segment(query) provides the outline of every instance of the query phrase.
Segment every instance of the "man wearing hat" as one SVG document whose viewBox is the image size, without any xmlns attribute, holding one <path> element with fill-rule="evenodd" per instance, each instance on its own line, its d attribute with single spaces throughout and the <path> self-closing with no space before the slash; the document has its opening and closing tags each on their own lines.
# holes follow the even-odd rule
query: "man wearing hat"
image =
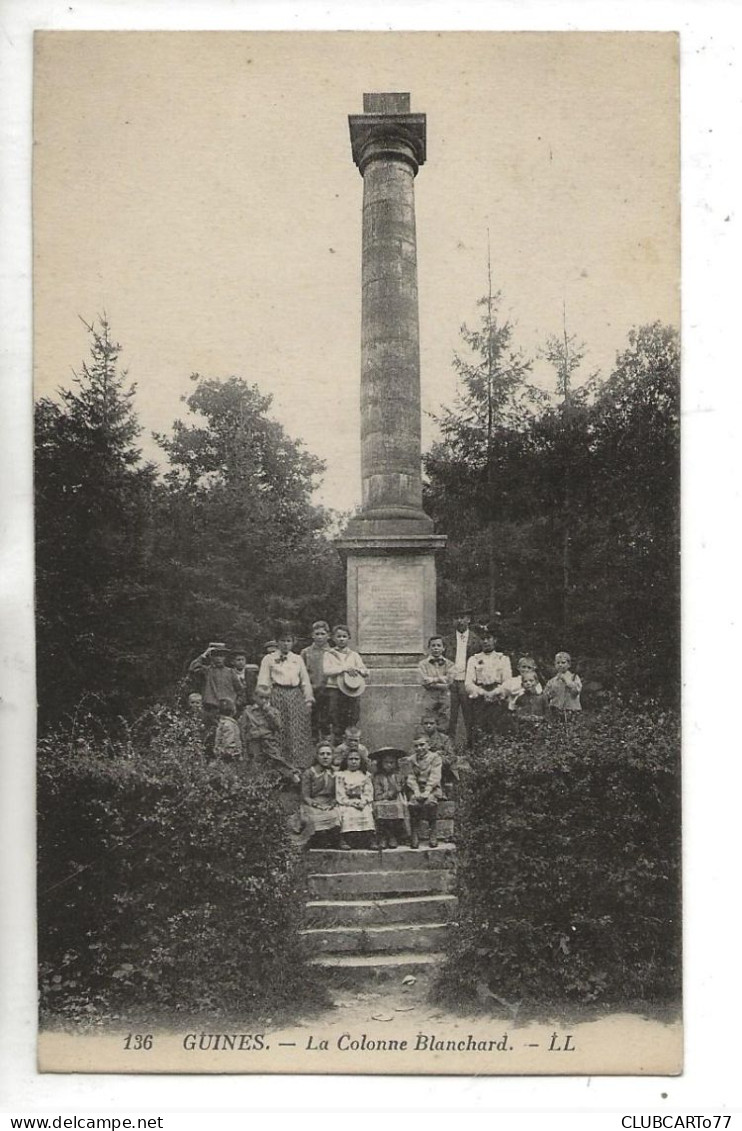
<svg viewBox="0 0 742 1131">
<path fill-rule="evenodd" d="M 212 642 L 205 651 L 189 665 L 189 672 L 200 677 L 202 681 L 201 690 L 205 723 L 207 730 L 206 748 L 209 756 L 213 753 L 213 746 L 219 715 L 220 701 L 229 701 L 236 712 L 238 700 L 242 693 L 242 685 L 234 669 L 226 666 L 228 651 L 224 643 Z"/>
<path fill-rule="evenodd" d="M 215 642 L 210 644 L 207 649 L 190 664 L 189 672 L 200 675 L 203 682 L 202 691 L 203 705 L 206 710 L 218 711 L 220 701 L 227 698 L 235 708 L 239 697 L 242 692 L 242 684 L 235 670 L 226 666 L 228 650 L 225 644 Z"/>
</svg>

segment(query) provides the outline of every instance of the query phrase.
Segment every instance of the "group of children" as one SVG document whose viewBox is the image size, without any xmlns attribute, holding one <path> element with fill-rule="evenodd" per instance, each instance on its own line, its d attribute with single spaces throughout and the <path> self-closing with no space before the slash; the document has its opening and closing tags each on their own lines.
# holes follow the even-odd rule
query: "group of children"
<svg viewBox="0 0 742 1131">
<path fill-rule="evenodd" d="M 440 730 L 455 736 L 458 710 L 454 715 L 452 705 L 460 706 L 469 747 L 477 734 L 481 737 L 500 733 L 515 723 L 537 724 L 551 716 L 580 711 L 582 683 L 579 676 L 571 672 L 571 658 L 567 652 L 557 652 L 554 663 L 555 674 L 543 687 L 538 676 L 536 662 L 531 655 L 520 656 L 517 666 L 517 675 L 513 676 L 509 656 L 496 651 L 494 634 L 486 630 L 457 672 L 456 662 L 445 657 L 445 639 L 437 634 L 428 640 L 428 655 L 419 663 L 419 672 L 429 707 Z"/>
<path fill-rule="evenodd" d="M 319 741 L 313 765 L 302 774 L 299 825 L 303 843 L 315 847 L 348 849 L 379 848 L 393 849 L 405 841 L 413 848 L 419 848 L 421 821 L 428 821 L 428 842 L 431 848 L 437 846 L 438 803 L 444 796 L 442 787 L 443 761 L 441 754 L 431 749 L 427 738 L 422 734 L 415 739 L 411 756 L 399 749 L 387 748 L 375 752 L 373 760 L 369 759 L 359 741 L 360 733 L 355 729 L 338 764 L 338 753 L 329 741 Z"/>
<path fill-rule="evenodd" d="M 495 650 L 495 635 L 486 628 L 479 638 L 469 631 L 468 617 L 460 617 L 453 639 L 433 635 L 418 669 L 426 705 L 410 754 L 393 748 L 374 752 L 374 764 L 361 740 L 359 699 L 369 673 L 361 656 L 350 648 L 349 627 L 318 621 L 312 625 L 312 644 L 294 653 L 292 635 L 286 631 L 267 644 L 260 665 L 249 665 L 244 650 L 229 652 L 224 644 L 213 644 L 189 666 L 192 676 L 200 679 L 201 691 L 190 693 L 189 711 L 203 728 L 206 757 L 238 762 L 249 772 L 277 771 L 283 780 L 301 788 L 300 822 L 303 840 L 346 847 L 393 846 L 405 839 L 417 847 L 420 820 L 429 820 L 431 844 L 436 844 L 437 803 L 443 796 L 443 782 L 455 782 L 462 764 L 454 747 L 459 710 L 462 714 L 467 746 L 471 749 L 475 739 L 495 736 L 512 727 L 534 727 L 550 717 L 581 710 L 581 682 L 566 651 L 555 655 L 555 675 L 542 686 L 533 656 L 521 655 L 513 677 L 509 656 Z"/>
<path fill-rule="evenodd" d="M 231 655 L 231 667 L 226 663 L 230 653 L 224 644 L 213 643 L 189 665 L 189 675 L 201 682 L 201 690 L 192 692 L 189 700 L 194 714 L 202 710 L 207 734 L 207 750 L 210 755 L 236 757 L 247 753 L 251 742 L 258 737 L 272 736 L 272 747 L 277 741 L 284 762 L 301 769 L 311 763 L 318 739 L 328 737 L 337 745 L 347 728 L 357 725 L 360 717 L 359 699 L 369 673 L 361 657 L 349 647 L 350 633 L 348 625 L 338 624 L 331 632 L 327 621 L 317 621 L 312 628 L 312 644 L 298 653 L 293 651 L 294 639 L 290 631 L 281 631 L 277 639 L 267 642 L 260 665 L 247 665 L 245 651 L 235 650 Z"/>
</svg>

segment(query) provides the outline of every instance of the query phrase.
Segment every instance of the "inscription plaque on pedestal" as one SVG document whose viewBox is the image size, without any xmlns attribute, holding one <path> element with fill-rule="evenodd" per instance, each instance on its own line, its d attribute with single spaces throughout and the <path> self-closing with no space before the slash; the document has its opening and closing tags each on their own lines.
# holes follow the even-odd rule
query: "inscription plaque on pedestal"
<svg viewBox="0 0 742 1131">
<path fill-rule="evenodd" d="M 424 569 L 421 563 L 380 558 L 372 562 L 367 561 L 358 565 L 358 647 L 362 653 L 403 654 L 424 652 L 423 630 L 424 594 Z"/>
</svg>

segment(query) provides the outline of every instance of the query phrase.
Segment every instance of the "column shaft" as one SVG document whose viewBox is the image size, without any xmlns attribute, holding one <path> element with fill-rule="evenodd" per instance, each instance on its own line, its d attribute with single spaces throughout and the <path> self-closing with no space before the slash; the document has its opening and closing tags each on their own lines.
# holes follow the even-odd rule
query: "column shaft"
<svg viewBox="0 0 742 1131">
<path fill-rule="evenodd" d="M 362 288 L 361 425 L 363 511 L 411 509 L 418 514 L 422 509 L 420 414 L 420 374 L 416 244 L 413 170 L 408 161 L 385 155 L 367 163 L 364 174 Z"/>
</svg>

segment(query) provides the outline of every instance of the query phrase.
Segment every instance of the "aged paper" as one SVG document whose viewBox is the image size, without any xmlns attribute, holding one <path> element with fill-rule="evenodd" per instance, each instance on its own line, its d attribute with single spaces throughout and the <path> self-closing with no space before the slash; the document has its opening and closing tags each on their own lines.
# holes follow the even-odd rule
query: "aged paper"
<svg viewBox="0 0 742 1131">
<path fill-rule="evenodd" d="M 364 91 L 411 91 L 412 110 L 427 114 L 428 158 L 416 186 L 423 410 L 431 413 L 454 396 L 450 359 L 458 328 L 486 286 L 486 241 L 489 228 L 492 260 L 533 349 L 545 328 L 559 327 L 564 303 L 593 347 L 595 364 L 608 366 L 629 325 L 657 320 L 679 325 L 678 42 L 670 33 L 257 33 L 42 32 L 36 36 L 34 142 L 34 367 L 36 396 L 50 396 L 86 350 L 77 316 L 107 311 L 138 387 L 138 411 L 148 433 L 170 427 L 191 373 L 242 373 L 272 392 L 282 424 L 329 464 L 321 501 L 342 511 L 359 502 L 360 180 L 350 157 L 346 115 L 360 112 Z M 490 1016 L 456 1015 L 428 1001 L 426 976 L 337 988 L 332 1011 L 288 1025 L 202 1025 L 184 1018 L 164 1026 L 44 1027 L 39 1036 L 39 1066 L 43 1072 L 640 1075 L 668 1075 L 682 1071 L 682 1028 L 679 1018 L 626 1015 L 521 1018 L 506 1007 Z M 144 436 L 145 455 L 156 458 L 155 446 Z"/>
</svg>

